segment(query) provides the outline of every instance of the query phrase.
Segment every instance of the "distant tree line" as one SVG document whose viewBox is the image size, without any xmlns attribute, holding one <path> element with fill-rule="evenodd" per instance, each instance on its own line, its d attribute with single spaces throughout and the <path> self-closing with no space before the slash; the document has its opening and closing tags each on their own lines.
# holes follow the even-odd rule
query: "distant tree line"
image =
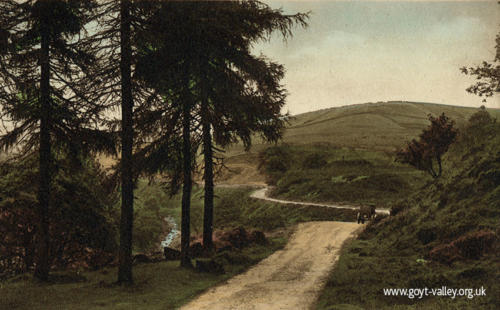
<svg viewBox="0 0 500 310">
<path fill-rule="evenodd" d="M 250 52 L 256 41 L 269 39 L 271 32 L 278 31 L 284 39 L 291 37 L 294 25 L 305 27 L 308 14 L 286 15 L 258 1 L 189 1 L 5 0 L 0 3 L 0 114 L 3 127 L 0 148 L 15 155 L 0 172 L 19 183 L 0 185 L 0 222 L 16 224 L 23 234 L 9 238 L 23 254 L 26 271 L 34 266 L 34 277 L 46 282 L 57 251 L 63 257 L 72 251 L 81 251 L 89 247 L 105 249 L 113 246 L 98 243 L 83 232 L 97 229 L 103 234 L 93 235 L 106 239 L 105 218 L 111 216 L 105 206 L 117 199 L 110 178 L 97 172 L 93 159 L 99 152 L 120 157 L 116 170 L 121 200 L 118 256 L 119 260 L 118 283 L 133 283 L 132 260 L 134 186 L 141 174 L 163 174 L 169 178 L 173 190 L 182 188 L 182 226 L 181 266 L 189 266 L 190 197 L 197 150 L 201 146 L 204 159 L 205 203 L 203 243 L 206 249 L 212 249 L 214 159 L 219 149 L 239 140 L 249 149 L 253 134 L 258 134 L 268 141 L 276 141 L 281 138 L 287 117 L 281 111 L 287 94 L 280 82 L 284 75 L 284 66 Z M 17 191 L 25 181 L 31 185 L 23 190 L 29 198 L 19 200 L 8 187 L 17 184 Z M 32 169 L 28 177 L 12 168 L 23 166 Z M 73 204 L 66 204 L 76 193 L 83 193 Z M 8 241 L 0 244 L 0 252 L 9 247 Z M 115 111 L 121 112 L 121 119 L 111 117 Z M 64 232 L 60 231 L 66 225 L 73 228 Z M 37 187 L 31 180 L 38 177 Z"/>
</svg>

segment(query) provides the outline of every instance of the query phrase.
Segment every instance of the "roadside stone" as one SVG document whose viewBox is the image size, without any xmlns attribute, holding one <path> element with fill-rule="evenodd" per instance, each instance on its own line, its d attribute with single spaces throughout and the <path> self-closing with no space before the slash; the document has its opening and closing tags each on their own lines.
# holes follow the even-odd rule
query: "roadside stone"
<svg viewBox="0 0 500 310">
<path fill-rule="evenodd" d="M 238 227 L 228 232 L 225 232 L 221 237 L 222 240 L 226 240 L 234 247 L 240 249 L 248 245 L 249 242 L 246 230 L 242 227 Z"/>
<path fill-rule="evenodd" d="M 234 248 L 230 245 L 227 245 L 220 248 L 217 248 L 216 252 L 217 254 L 220 253 L 230 251 L 234 250 L 232 249 Z"/>
<path fill-rule="evenodd" d="M 147 255 L 143 254 L 138 254 L 133 256 L 133 262 L 134 264 L 141 263 L 150 263 L 151 261 L 151 260 Z"/>
<path fill-rule="evenodd" d="M 165 260 L 169 261 L 170 260 L 179 260 L 180 258 L 180 251 L 167 247 L 165 247 L 164 250 L 164 254 Z"/>
<path fill-rule="evenodd" d="M 268 243 L 268 241 L 265 235 L 262 231 L 252 231 L 249 236 L 249 238 L 248 238 L 250 243 L 256 243 L 254 244 L 264 245 Z"/>
<path fill-rule="evenodd" d="M 195 242 L 197 243 L 192 244 L 189 249 L 189 256 L 193 258 L 200 257 L 202 257 L 204 253 L 204 249 L 201 243 L 199 242 Z"/>
</svg>

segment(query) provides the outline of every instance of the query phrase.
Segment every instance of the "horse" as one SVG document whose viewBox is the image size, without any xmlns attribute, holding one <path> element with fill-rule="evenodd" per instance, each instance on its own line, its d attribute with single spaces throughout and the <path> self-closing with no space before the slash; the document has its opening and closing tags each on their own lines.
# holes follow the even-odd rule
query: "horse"
<svg viewBox="0 0 500 310">
<path fill-rule="evenodd" d="M 357 214 L 357 221 L 359 225 L 360 221 L 364 225 L 365 219 L 368 220 L 374 219 L 376 215 L 375 207 L 374 205 L 370 205 L 368 206 L 361 206 Z"/>
</svg>

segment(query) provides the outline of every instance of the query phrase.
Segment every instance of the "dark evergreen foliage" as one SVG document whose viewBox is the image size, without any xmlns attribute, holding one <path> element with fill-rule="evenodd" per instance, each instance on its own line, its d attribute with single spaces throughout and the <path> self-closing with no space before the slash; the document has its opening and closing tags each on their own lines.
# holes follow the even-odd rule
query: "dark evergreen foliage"
<svg viewBox="0 0 500 310">
<path fill-rule="evenodd" d="M 0 8 L 1 49 L 0 60 L 0 82 L 3 86 L 0 90 L 0 115 L 5 132 L 0 138 L 0 147 L 5 150 L 13 149 L 22 156 L 38 149 L 40 170 L 38 191 L 39 211 L 37 229 L 39 246 L 36 257 L 35 277 L 43 281 L 47 281 L 49 269 L 49 212 L 53 158 L 51 148 L 54 143 L 65 146 L 76 159 L 78 153 L 108 146 L 109 137 L 98 130 L 100 123 L 99 108 L 87 94 L 91 94 L 93 85 L 84 82 L 90 74 L 89 68 L 95 57 L 89 52 L 85 41 L 78 38 L 85 35 L 83 28 L 90 20 L 96 5 L 95 1 L 1 1 Z"/>
<path fill-rule="evenodd" d="M 116 246 L 118 222 L 114 220 L 115 212 L 114 206 L 117 202 L 118 196 L 108 177 L 100 168 L 98 163 L 90 157 L 82 159 L 80 164 L 76 165 L 67 152 L 60 150 L 55 155 L 56 167 L 52 170 L 51 203 L 54 207 L 49 209 L 48 218 L 50 219 L 48 231 L 51 240 L 48 261 L 49 267 L 100 267 L 113 259 Z M 22 159 L 4 161 L 0 165 L 0 235 L 0 277 L 7 276 L 16 273 L 30 271 L 34 268 L 35 251 L 37 243 L 35 236 L 39 219 L 38 207 L 39 203 L 35 194 L 38 186 L 37 182 L 39 175 L 38 163 L 39 159 L 37 153 Z"/>
<path fill-rule="evenodd" d="M 132 271 L 132 256 L 134 200 L 133 191 L 139 172 L 138 166 L 140 162 L 135 161 L 133 151 L 135 146 L 139 146 L 143 144 L 142 136 L 135 133 L 146 131 L 149 125 L 148 112 L 152 103 L 160 99 L 155 93 L 140 83 L 134 76 L 137 53 L 137 33 L 143 26 L 144 20 L 158 3 L 157 1 L 142 1 L 136 2 L 127 0 L 115 1 L 100 1 L 96 16 L 98 29 L 88 40 L 95 54 L 100 55 L 93 67 L 94 83 L 100 85 L 95 93 L 96 100 L 100 105 L 121 111 L 121 120 L 111 119 L 106 123 L 109 130 L 120 134 L 121 152 L 121 157 L 117 166 L 116 175 L 121 177 L 121 191 L 122 199 L 119 258 L 118 283 L 129 284 L 133 282 Z M 138 129 L 134 128 L 136 122 L 134 118 L 147 119 L 139 122 L 143 127 Z"/>
<path fill-rule="evenodd" d="M 306 25 L 307 14 L 286 15 L 258 1 L 181 1 L 177 2 L 139 1 L 80 1 L 72 0 L 22 1 L 6 0 L 0 4 L 0 81 L 4 86 L 0 91 L 1 117 L 4 133 L 0 138 L 0 147 L 21 158 L 33 158 L 33 152 L 38 151 L 39 168 L 38 213 L 30 219 L 39 221 L 33 230 L 38 234 L 35 277 L 46 281 L 53 256 L 49 239 L 52 224 L 50 216 L 60 208 L 51 191 L 62 156 L 82 168 L 89 153 L 102 151 L 115 155 L 118 142 L 121 146 L 121 156 L 116 175 L 121 177 L 122 210 L 121 214 L 118 283 L 133 283 L 132 270 L 133 189 L 139 173 L 167 172 L 172 192 L 183 187 L 182 260 L 182 265 L 189 266 L 189 214 L 192 180 L 198 146 L 203 145 L 205 186 L 205 222 L 204 243 L 207 248 L 212 248 L 213 196 L 214 161 L 220 148 L 240 140 L 249 149 L 253 133 L 258 133 L 267 141 L 277 141 L 281 136 L 287 117 L 281 113 L 287 95 L 280 82 L 284 74 L 284 67 L 264 57 L 251 55 L 251 47 L 254 41 L 268 38 L 271 31 L 280 31 L 285 38 L 291 35 L 294 24 Z M 116 107 L 121 113 L 121 120 L 113 119 Z"/>
<path fill-rule="evenodd" d="M 262 56 L 251 55 L 251 44 L 259 39 L 264 39 L 274 30 L 280 30 L 285 38 L 291 34 L 291 28 L 296 22 L 305 27 L 306 14 L 285 15 L 279 10 L 272 10 L 266 5 L 257 1 L 228 1 L 220 2 L 163 2 L 160 9 L 149 19 L 150 23 L 146 29 L 137 72 L 145 81 L 162 93 L 173 110 L 183 107 L 183 145 L 189 144 L 188 134 L 203 145 L 205 194 L 204 247 L 212 248 L 214 152 L 214 143 L 223 147 L 240 139 L 246 147 L 250 147 L 252 134 L 258 132 L 268 141 L 276 141 L 280 138 L 286 119 L 280 111 L 285 102 L 286 92 L 279 83 L 284 74 L 283 67 L 270 61 Z M 191 190 L 184 188 L 190 184 L 192 165 L 192 149 L 184 147 L 183 160 L 184 195 L 189 195 Z M 183 247 L 186 253 L 189 246 L 189 221 L 187 209 L 183 217 Z M 168 141 L 175 141 L 175 133 L 171 130 L 154 130 L 162 137 L 169 135 L 170 139 L 161 138 L 163 145 Z M 189 196 L 183 199 L 183 208 L 189 209 Z M 193 114 L 191 126 L 186 123 L 187 114 Z M 156 157 L 164 162 L 172 160 L 166 153 L 164 158 Z M 165 115 L 158 113 L 158 119 Z"/>
</svg>

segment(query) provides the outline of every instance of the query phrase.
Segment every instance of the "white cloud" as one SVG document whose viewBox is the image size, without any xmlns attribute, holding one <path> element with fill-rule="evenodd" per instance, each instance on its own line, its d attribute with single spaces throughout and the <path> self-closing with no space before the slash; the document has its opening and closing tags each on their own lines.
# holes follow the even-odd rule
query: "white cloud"
<svg viewBox="0 0 500 310">
<path fill-rule="evenodd" d="M 285 65 L 287 72 L 284 82 L 290 94 L 287 107 L 294 114 L 328 107 L 374 101 L 401 100 L 423 101 L 450 104 L 478 106 L 482 104 L 481 98 L 466 93 L 464 89 L 475 81 L 460 73 L 459 68 L 465 65 L 473 65 L 483 60 L 491 59 L 495 36 L 498 31 L 499 12 L 496 4 L 457 3 L 417 4 L 361 3 L 357 4 L 343 3 L 313 2 L 314 11 L 309 29 L 296 29 L 294 37 L 285 44 L 276 35 L 271 42 L 257 44 L 254 49 Z M 292 2 L 295 11 L 308 11 L 308 4 Z M 498 100 L 490 100 L 488 105 L 498 107 Z M 281 4 L 286 7 L 286 2 Z"/>
</svg>

